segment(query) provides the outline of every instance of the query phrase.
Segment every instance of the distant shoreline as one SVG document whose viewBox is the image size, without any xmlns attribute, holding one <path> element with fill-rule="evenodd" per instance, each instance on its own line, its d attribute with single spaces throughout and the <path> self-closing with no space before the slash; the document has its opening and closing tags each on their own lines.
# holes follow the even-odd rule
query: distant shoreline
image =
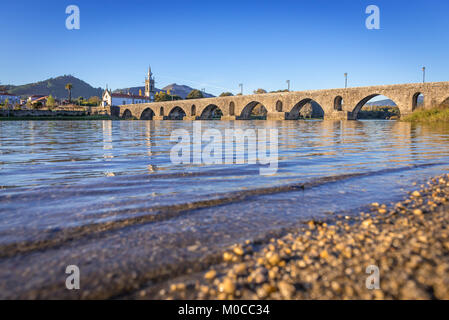
<svg viewBox="0 0 449 320">
<path fill-rule="evenodd" d="M 0 121 L 41 121 L 62 120 L 68 121 L 73 120 L 77 121 L 80 120 L 112 120 L 114 119 L 110 116 L 106 115 L 87 115 L 83 116 L 26 116 L 16 117 L 18 116 L 4 117 L 5 116 L 0 117 Z"/>
</svg>

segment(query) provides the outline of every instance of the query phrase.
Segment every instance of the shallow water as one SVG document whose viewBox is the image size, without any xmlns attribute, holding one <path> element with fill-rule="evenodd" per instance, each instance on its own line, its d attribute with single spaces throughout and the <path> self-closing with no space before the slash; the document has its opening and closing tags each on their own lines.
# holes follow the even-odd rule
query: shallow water
<svg viewBox="0 0 449 320">
<path fill-rule="evenodd" d="M 396 195 L 403 182 L 431 174 L 449 163 L 449 126 L 422 126 L 399 122 L 385 121 L 330 122 L 326 121 L 284 121 L 278 122 L 256 121 L 221 122 L 217 121 L 201 122 L 202 129 L 215 128 L 224 133 L 225 128 L 277 128 L 279 133 L 279 167 L 276 175 L 264 176 L 259 174 L 260 165 L 237 164 L 207 165 L 174 165 L 170 160 L 170 150 L 176 144 L 170 141 L 170 133 L 177 128 L 192 132 L 193 122 L 171 121 L 154 122 L 148 121 L 68 121 L 24 122 L 3 122 L 0 126 L 0 243 L 23 240 L 42 230 L 67 228 L 155 213 L 175 204 L 192 205 L 200 200 L 219 199 L 206 208 L 221 211 L 215 205 L 227 205 L 229 195 L 255 196 L 261 192 L 263 196 L 273 198 L 269 206 L 277 206 L 275 202 L 284 198 L 301 201 L 301 205 L 287 220 L 295 220 L 304 216 L 306 212 L 340 211 L 353 209 L 363 193 L 374 199 L 388 199 Z M 333 177 L 339 181 L 336 193 L 328 195 L 332 200 L 321 194 L 330 186 L 326 182 L 306 192 L 288 191 L 282 189 L 308 182 L 316 182 L 325 177 Z M 234 202 L 225 210 L 226 220 L 242 213 L 240 207 L 248 204 L 246 200 Z M 360 175 L 371 173 L 369 177 L 347 178 L 348 174 Z M 356 195 L 347 196 L 354 185 Z M 288 210 L 281 206 L 278 210 Z"/>
<path fill-rule="evenodd" d="M 13 284 L 25 266 L 34 265 L 36 270 L 48 267 L 57 260 L 63 265 L 68 254 L 79 265 L 87 264 L 93 277 L 98 272 L 89 259 L 89 253 L 95 256 L 101 251 L 105 263 L 119 260 L 127 265 L 123 269 L 146 269 L 198 259 L 233 243 L 296 227 L 311 217 L 320 218 L 338 214 L 354 214 L 371 202 L 388 202 L 401 199 L 412 187 L 413 182 L 419 182 L 449 169 L 449 125 L 420 125 L 391 121 L 207 121 L 201 122 L 202 129 L 215 128 L 223 132 L 227 128 L 273 128 L 279 131 L 279 168 L 274 176 L 259 175 L 260 164 L 174 165 L 170 160 L 170 150 L 175 144 L 169 140 L 172 130 L 183 129 L 192 132 L 192 121 L 13 121 L 0 123 L 0 245 L 5 256 L 13 257 L 19 252 L 30 254 L 0 263 L 0 279 Z"/>
</svg>

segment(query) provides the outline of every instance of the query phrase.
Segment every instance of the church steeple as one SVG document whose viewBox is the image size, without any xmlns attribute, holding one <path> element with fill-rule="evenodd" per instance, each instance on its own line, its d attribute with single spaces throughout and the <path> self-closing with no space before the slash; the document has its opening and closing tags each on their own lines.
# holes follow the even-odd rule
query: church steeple
<svg viewBox="0 0 449 320">
<path fill-rule="evenodd" d="M 145 96 L 150 97 L 150 101 L 153 101 L 154 99 L 155 87 L 155 81 L 153 75 L 151 71 L 151 66 L 149 66 L 147 76 L 145 80 Z"/>
</svg>

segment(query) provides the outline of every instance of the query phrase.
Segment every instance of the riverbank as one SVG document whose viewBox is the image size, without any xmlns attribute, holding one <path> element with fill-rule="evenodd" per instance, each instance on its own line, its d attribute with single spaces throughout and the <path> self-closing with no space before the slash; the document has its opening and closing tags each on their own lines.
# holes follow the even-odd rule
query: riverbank
<svg viewBox="0 0 449 320">
<path fill-rule="evenodd" d="M 65 106 L 65 108 L 58 108 L 50 110 L 46 109 L 38 109 L 10 110 L 0 109 L 0 121 L 19 121 L 42 120 L 108 120 L 113 119 L 108 112 L 103 108 L 97 108 L 94 110 L 87 110 L 82 108 L 76 109 L 76 106 L 71 107 Z"/>
<path fill-rule="evenodd" d="M 361 120 L 370 120 L 379 119 L 392 120 L 396 120 L 400 118 L 400 112 L 398 107 L 388 106 L 364 106 L 359 112 L 357 118 Z"/>
<path fill-rule="evenodd" d="M 437 107 L 429 109 L 419 109 L 415 111 L 411 114 L 400 120 L 410 122 L 422 122 L 426 123 L 443 122 L 449 122 L 449 108 Z"/>
<path fill-rule="evenodd" d="M 12 117 L 8 117 L 0 116 L 0 121 L 33 121 L 37 120 L 37 121 L 60 120 L 65 120 L 69 121 L 74 120 L 72 121 L 79 120 L 112 120 L 111 116 L 105 115 L 63 115 L 59 116 L 34 116 Z"/>
<path fill-rule="evenodd" d="M 332 221 L 311 221 L 299 232 L 271 239 L 269 243 L 249 243 L 234 246 L 224 253 L 221 263 L 204 272 L 169 282 L 157 288 L 143 288 L 129 298 L 186 299 L 449 299 L 449 174 L 433 178 L 418 191 L 413 191 L 406 200 L 397 203 L 393 206 L 373 203 L 370 212 L 363 212 L 357 217 L 345 217 Z M 369 276 L 366 270 L 370 266 L 379 267 L 380 289 L 367 289 L 366 280 Z"/>
</svg>

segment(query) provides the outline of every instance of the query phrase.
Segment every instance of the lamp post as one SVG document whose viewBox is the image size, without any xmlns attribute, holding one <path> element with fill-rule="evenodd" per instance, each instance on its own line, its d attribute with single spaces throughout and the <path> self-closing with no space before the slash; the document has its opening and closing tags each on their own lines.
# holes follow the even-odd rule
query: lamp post
<svg viewBox="0 0 449 320">
<path fill-rule="evenodd" d="M 425 75 L 426 67 L 422 67 L 423 77 L 423 83 L 425 83 Z"/>
<path fill-rule="evenodd" d="M 348 73 L 344 73 L 345 81 L 345 90 L 347 88 L 348 80 Z"/>
<path fill-rule="evenodd" d="M 286 80 L 286 82 L 288 86 L 288 91 L 290 91 L 290 80 Z"/>
<path fill-rule="evenodd" d="M 240 89 L 241 91 L 241 95 L 243 95 L 243 84 L 239 84 Z"/>
</svg>

